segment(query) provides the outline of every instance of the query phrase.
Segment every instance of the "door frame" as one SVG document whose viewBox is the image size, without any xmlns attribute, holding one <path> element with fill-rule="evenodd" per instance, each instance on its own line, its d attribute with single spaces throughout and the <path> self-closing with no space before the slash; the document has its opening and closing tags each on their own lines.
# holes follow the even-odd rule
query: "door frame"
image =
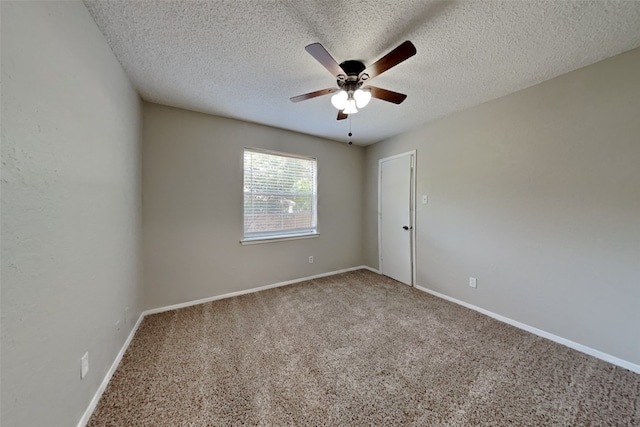
<svg viewBox="0 0 640 427">
<path fill-rule="evenodd" d="M 383 264 L 382 259 L 381 227 L 382 205 L 381 193 L 382 175 L 382 163 L 387 161 L 406 156 L 412 156 L 410 179 L 410 209 L 409 213 L 410 223 L 410 250 L 411 272 L 411 283 L 409 286 L 416 287 L 416 273 L 417 275 L 416 256 L 416 181 L 417 157 L 417 150 L 415 149 L 410 151 L 387 157 L 379 159 L 378 166 L 378 250 L 379 272 L 382 273 L 382 268 Z"/>
</svg>

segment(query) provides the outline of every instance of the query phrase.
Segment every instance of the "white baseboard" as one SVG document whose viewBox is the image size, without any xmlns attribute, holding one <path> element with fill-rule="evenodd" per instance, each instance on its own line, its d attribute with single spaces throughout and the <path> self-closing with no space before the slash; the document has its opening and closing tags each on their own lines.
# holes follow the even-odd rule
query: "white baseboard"
<svg viewBox="0 0 640 427">
<path fill-rule="evenodd" d="M 149 315 L 179 309 L 223 299 L 257 292 L 314 279 L 348 272 L 360 269 L 367 269 L 377 273 L 377 271 L 367 266 L 358 266 L 334 271 L 277 283 L 249 289 L 224 294 L 186 302 L 152 309 L 143 312 L 143 315 Z"/>
<path fill-rule="evenodd" d="M 610 363 L 640 374 L 640 365 L 621 359 L 603 352 L 550 333 L 492 312 L 438 292 L 419 286 L 415 286 L 415 288 L 422 291 L 486 315 L 500 321 L 531 333 L 563 345 Z"/>
<path fill-rule="evenodd" d="M 163 307 L 147 310 L 141 313 L 137 321 L 111 366 L 85 412 L 76 427 L 85 427 L 88 422 L 114 373 L 122 359 L 140 325 L 145 316 L 187 307 L 232 297 L 261 291 L 314 279 L 362 269 L 366 269 L 378 273 L 378 271 L 370 267 L 362 265 L 360 266 L 329 272 L 273 284 L 230 293 Z"/>
<path fill-rule="evenodd" d="M 144 312 L 139 317 L 136 323 L 132 329 L 121 349 L 104 378 L 101 384 L 95 394 L 88 407 L 84 413 L 77 426 L 80 427 L 85 427 L 87 424 L 106 388 L 117 368 L 137 331 L 144 317 Z"/>
<path fill-rule="evenodd" d="M 363 265 L 364 266 L 360 266 L 356 268 L 359 269 L 366 269 L 373 272 L 377 274 L 381 274 L 380 271 L 371 267 Z"/>
</svg>

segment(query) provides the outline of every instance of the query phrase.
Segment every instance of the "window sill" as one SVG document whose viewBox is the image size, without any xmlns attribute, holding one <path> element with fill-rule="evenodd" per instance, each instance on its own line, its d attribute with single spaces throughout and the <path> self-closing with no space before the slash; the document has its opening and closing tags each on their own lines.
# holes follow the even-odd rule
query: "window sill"
<svg viewBox="0 0 640 427">
<path fill-rule="evenodd" d="M 261 237 L 251 238 L 240 240 L 240 245 L 248 245 L 268 243 L 276 242 L 281 241 L 294 240 L 305 239 L 318 237 L 320 233 L 307 233 L 305 234 L 293 235 L 279 236 Z"/>
</svg>

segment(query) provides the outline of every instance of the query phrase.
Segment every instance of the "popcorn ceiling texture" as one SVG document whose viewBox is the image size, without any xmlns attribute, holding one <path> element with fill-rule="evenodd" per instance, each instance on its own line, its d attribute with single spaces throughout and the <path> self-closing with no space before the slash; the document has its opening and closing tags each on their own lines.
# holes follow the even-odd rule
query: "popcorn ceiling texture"
<svg viewBox="0 0 640 427">
<path fill-rule="evenodd" d="M 89 426 L 359 425 L 499 426 L 640 425 L 640 375 L 633 373 L 422 292 L 365 269 L 146 317 L 89 422 Z"/>
<path fill-rule="evenodd" d="M 346 141 L 349 123 L 335 120 L 337 113 L 326 96 L 294 104 L 288 100 L 293 96 L 335 86 L 333 77 L 303 49 L 312 42 L 321 42 L 338 62 L 353 58 L 371 64 L 408 38 L 416 45 L 418 54 L 373 81 L 374 85 L 407 94 L 407 100 L 398 106 L 377 99 L 353 117 L 354 143 L 364 145 L 379 141 L 434 119 L 505 95 L 640 46 L 640 1 L 461 1 L 439 2 L 420 0 L 375 1 L 371 0 L 336 1 L 262 0 L 224 1 L 86 1 L 85 4 L 144 100 Z"/>
</svg>

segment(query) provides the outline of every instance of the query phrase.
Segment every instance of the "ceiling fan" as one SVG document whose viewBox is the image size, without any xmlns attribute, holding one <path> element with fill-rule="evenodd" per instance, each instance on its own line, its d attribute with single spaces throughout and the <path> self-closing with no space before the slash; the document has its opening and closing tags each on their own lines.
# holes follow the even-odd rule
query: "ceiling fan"
<svg viewBox="0 0 640 427">
<path fill-rule="evenodd" d="M 406 99 L 407 95 L 369 85 L 362 87 L 365 83 L 416 54 L 416 47 L 409 41 L 405 41 L 376 62 L 367 67 L 360 61 L 354 60 L 348 60 L 338 64 L 335 60 L 320 43 L 314 43 L 307 46 L 304 49 L 326 68 L 337 80 L 337 88 L 328 88 L 289 98 L 293 103 L 333 93 L 331 103 L 339 110 L 337 120 L 344 120 L 350 115 L 358 112 L 357 108 L 362 108 L 367 105 L 372 97 L 396 104 L 400 104 Z"/>
</svg>

